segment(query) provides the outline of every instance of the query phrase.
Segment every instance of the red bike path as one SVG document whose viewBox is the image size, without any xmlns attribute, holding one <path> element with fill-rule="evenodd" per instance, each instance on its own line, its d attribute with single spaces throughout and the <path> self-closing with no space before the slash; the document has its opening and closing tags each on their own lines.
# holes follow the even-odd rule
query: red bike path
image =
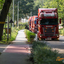
<svg viewBox="0 0 64 64">
<path fill-rule="evenodd" d="M 2 54 L 0 56 L 0 64 L 30 64 L 32 63 L 28 60 L 29 58 L 31 53 L 29 44 L 26 44 L 27 39 L 25 37 L 24 30 L 20 30 L 19 32 L 18 30 L 18 34 L 15 40 L 14 42 L 13 40 L 13 44 L 8 45 L 2 52 Z"/>
</svg>

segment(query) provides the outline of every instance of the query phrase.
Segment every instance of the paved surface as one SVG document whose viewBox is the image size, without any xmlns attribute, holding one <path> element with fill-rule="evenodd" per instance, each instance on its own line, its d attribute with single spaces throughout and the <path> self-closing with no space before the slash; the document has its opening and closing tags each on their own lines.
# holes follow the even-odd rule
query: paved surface
<svg viewBox="0 0 64 64">
<path fill-rule="evenodd" d="M 0 55 L 0 64 L 31 64 L 30 60 L 29 62 L 28 60 L 30 56 L 30 52 L 31 54 L 30 49 L 30 48 L 28 44 L 26 44 L 27 38 L 26 40 L 25 35 L 23 31 L 25 30 L 20 30 L 18 33 L 18 34 L 15 41 L 13 41 L 13 44 L 8 45 L 4 50 L 2 49 L 4 51 L 0 51 L 3 53 Z"/>
<path fill-rule="evenodd" d="M 64 36 L 60 36 L 59 41 L 46 41 L 47 45 L 51 47 L 53 51 L 54 50 L 57 50 L 60 55 L 61 53 L 61 55 L 64 59 Z"/>
<path fill-rule="evenodd" d="M 60 55 L 61 53 L 61 55 L 64 59 L 64 36 L 60 36 L 58 41 L 41 41 L 39 42 L 43 42 L 47 44 L 48 46 L 52 48 L 52 50 L 57 50 Z M 36 36 L 34 40 L 38 41 L 37 40 L 37 33 Z"/>
<path fill-rule="evenodd" d="M 2 51 L 9 45 L 4 44 L 0 44 L 0 53 L 4 52 Z"/>
</svg>

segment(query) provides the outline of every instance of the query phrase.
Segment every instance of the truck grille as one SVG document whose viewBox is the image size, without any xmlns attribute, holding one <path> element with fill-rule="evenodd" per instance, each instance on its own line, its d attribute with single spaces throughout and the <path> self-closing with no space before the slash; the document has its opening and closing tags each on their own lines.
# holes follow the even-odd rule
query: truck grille
<svg viewBox="0 0 64 64">
<path fill-rule="evenodd" d="M 44 31 L 45 35 L 46 36 L 54 36 L 54 28 L 44 28 L 45 33 Z"/>
</svg>

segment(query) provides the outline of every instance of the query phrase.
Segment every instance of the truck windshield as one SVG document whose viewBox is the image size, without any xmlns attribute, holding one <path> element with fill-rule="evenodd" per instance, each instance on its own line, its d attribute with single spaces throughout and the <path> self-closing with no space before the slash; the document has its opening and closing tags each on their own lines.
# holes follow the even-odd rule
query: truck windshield
<svg viewBox="0 0 64 64">
<path fill-rule="evenodd" d="M 42 19 L 40 22 L 41 25 L 57 25 L 58 23 L 58 19 Z"/>
</svg>

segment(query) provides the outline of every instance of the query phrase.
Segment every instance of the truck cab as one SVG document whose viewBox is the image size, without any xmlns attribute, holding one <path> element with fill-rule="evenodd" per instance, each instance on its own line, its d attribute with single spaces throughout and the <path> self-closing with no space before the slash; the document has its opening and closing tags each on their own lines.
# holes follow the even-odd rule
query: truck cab
<svg viewBox="0 0 64 64">
<path fill-rule="evenodd" d="M 39 8 L 38 11 L 38 28 L 37 37 L 40 41 L 42 39 L 47 40 L 58 39 L 59 38 L 59 34 L 58 21 L 58 17 L 57 8 Z"/>
<path fill-rule="evenodd" d="M 33 16 L 33 20 L 32 21 L 33 23 L 32 32 L 37 33 L 38 29 L 38 16 Z"/>
</svg>

